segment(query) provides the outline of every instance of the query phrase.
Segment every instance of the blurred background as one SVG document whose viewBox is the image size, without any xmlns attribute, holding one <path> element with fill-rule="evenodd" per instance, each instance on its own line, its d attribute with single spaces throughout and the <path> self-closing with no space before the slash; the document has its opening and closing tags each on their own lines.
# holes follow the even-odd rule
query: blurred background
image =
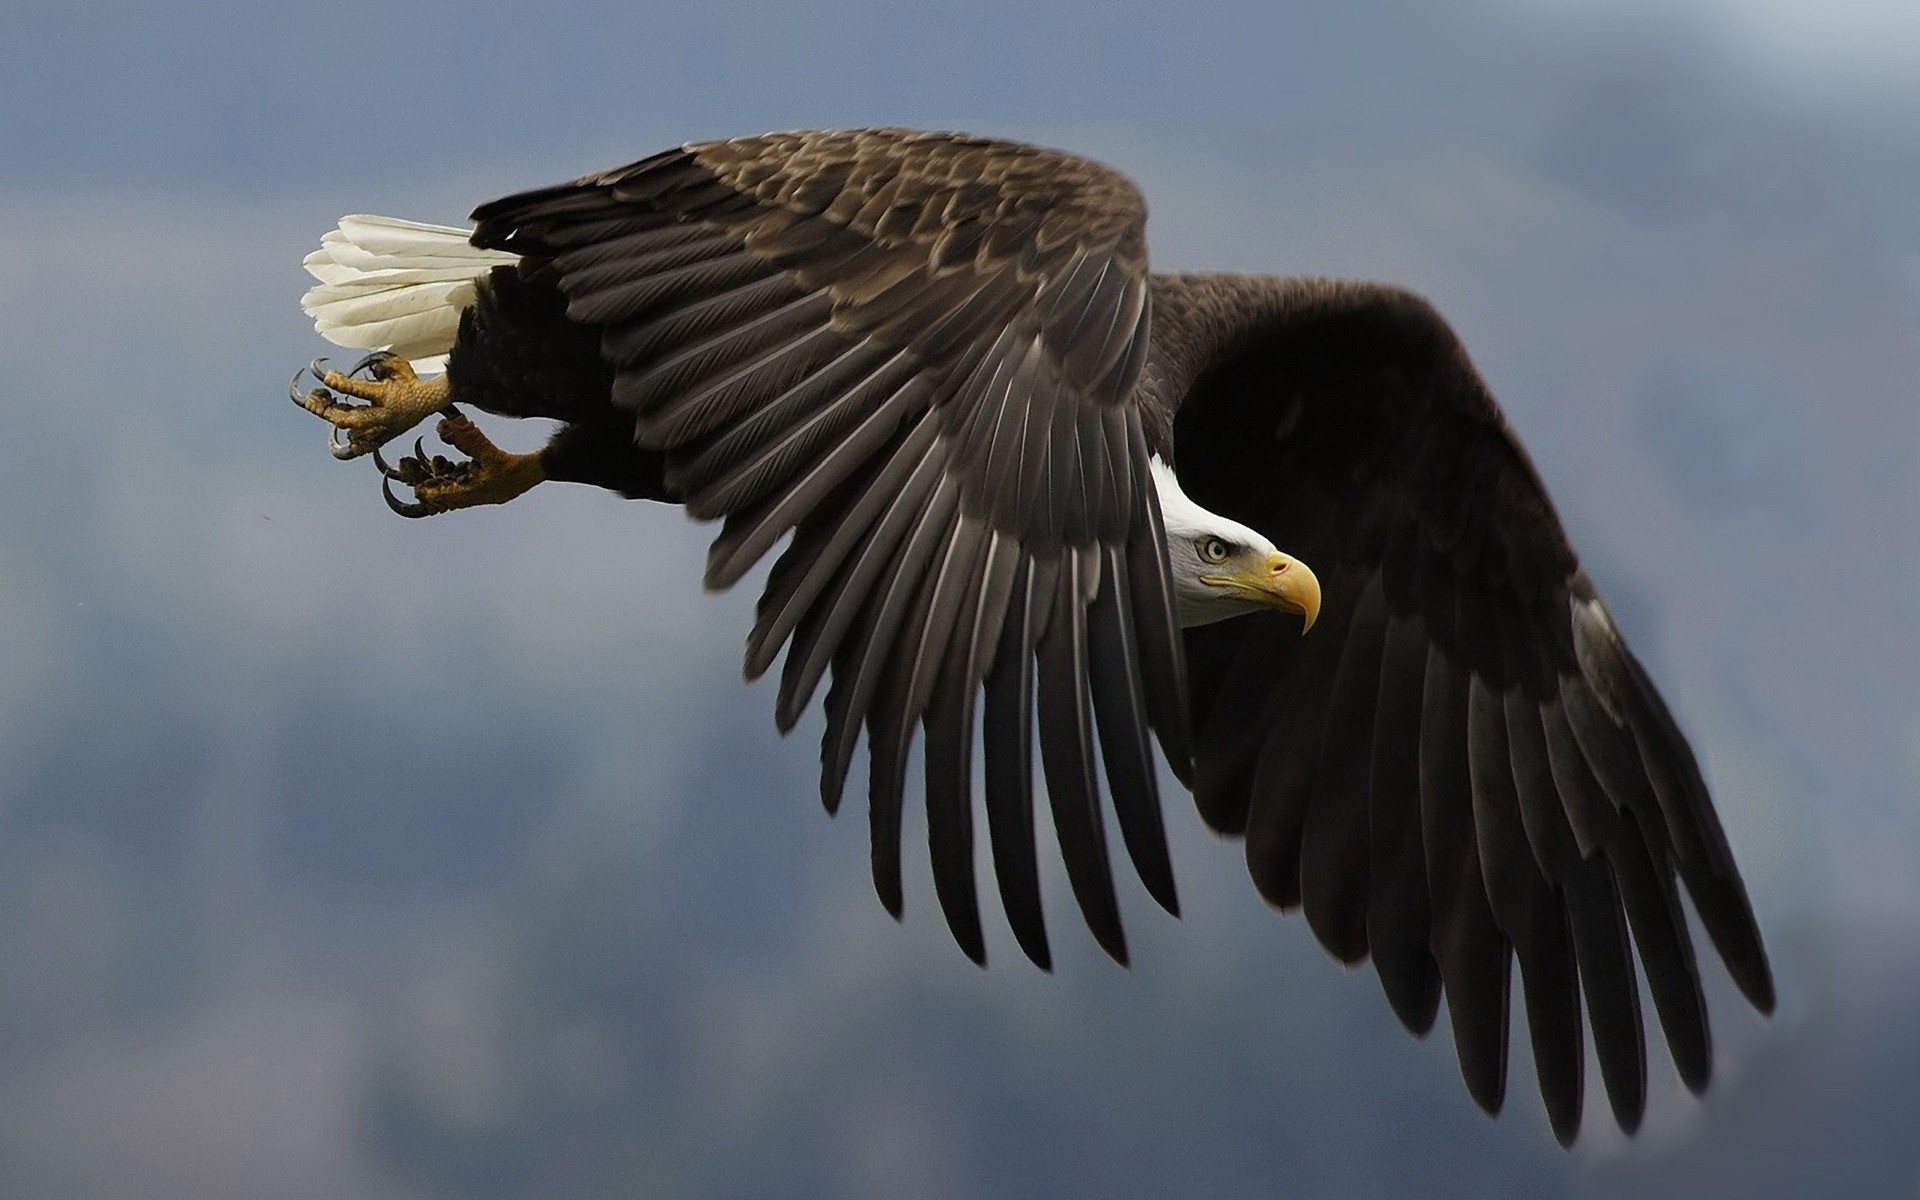
<svg viewBox="0 0 1920 1200">
<path fill-rule="evenodd" d="M 469 3 L 22 4 L 0 38 L 0 1124 L 0 1195 L 27 1198 L 637 1197 L 1915 1196 L 1920 1182 L 1920 444 L 1920 8 L 1887 0 L 1483 0 L 1279 6 L 809 3 L 551 4 L 514 16 Z M 1699 750 L 1776 960 L 1781 1011 L 1758 1019 L 1710 962 L 1718 1074 L 1703 1102 L 1682 1091 L 1657 1044 L 1647 1127 L 1621 1139 L 1592 1081 L 1585 1136 L 1567 1153 L 1549 1137 L 1518 1025 L 1507 1113 L 1488 1121 L 1459 1084 L 1444 1023 L 1424 1042 L 1399 1030 L 1368 968 L 1345 972 L 1248 886 L 1238 846 L 1209 836 L 1183 797 L 1167 808 L 1186 917 L 1170 920 L 1126 881 L 1132 970 L 1099 956 L 1047 859 L 1056 973 L 1028 967 L 993 909 L 986 972 L 950 946 L 920 854 L 909 853 L 907 919 L 896 926 L 869 893 L 863 814 L 828 821 L 813 798 L 816 724 L 777 740 L 769 688 L 739 685 L 753 592 L 700 595 L 704 531 L 676 513 L 556 485 L 505 508 L 409 524 L 384 510 L 371 466 L 327 458 L 322 425 L 285 402 L 286 377 L 323 347 L 299 312 L 300 258 L 345 211 L 456 222 L 477 202 L 706 136 L 878 122 L 964 128 L 1075 148 L 1131 172 L 1149 195 L 1156 265 L 1369 276 L 1415 286 L 1450 316 L 1533 452 L 1586 559 Z"/>
</svg>

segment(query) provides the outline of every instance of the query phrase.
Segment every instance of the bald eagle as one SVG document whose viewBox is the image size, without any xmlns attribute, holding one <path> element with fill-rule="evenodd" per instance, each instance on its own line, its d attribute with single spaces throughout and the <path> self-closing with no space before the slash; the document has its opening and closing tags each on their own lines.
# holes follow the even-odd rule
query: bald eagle
<svg viewBox="0 0 1920 1200">
<path fill-rule="evenodd" d="M 1100 947 L 1124 964 L 1102 795 L 1144 888 L 1170 913 L 1179 910 L 1158 803 L 1153 743 L 1215 831 L 1243 837 L 1251 879 L 1272 905 L 1300 909 L 1325 949 L 1349 965 L 1371 958 L 1396 1015 L 1416 1035 L 1430 1029 L 1444 993 L 1464 1083 L 1488 1113 L 1505 1095 L 1511 965 L 1516 957 L 1541 1093 L 1556 1137 L 1568 1144 L 1581 1123 L 1584 1014 L 1614 1118 L 1632 1132 L 1645 1108 L 1646 1060 L 1635 951 L 1680 1078 L 1697 1093 L 1710 1078 L 1709 1027 L 1680 885 L 1745 998 L 1770 1012 L 1773 981 L 1748 898 L 1691 750 L 1570 546 L 1537 473 L 1453 333 L 1425 300 L 1397 288 L 1356 282 L 1149 271 L 1142 196 L 1121 173 L 1069 154 L 957 134 L 866 130 L 787 133 L 690 144 L 611 170 L 481 205 L 471 230 L 347 216 L 305 263 L 319 282 L 304 300 L 323 337 L 376 351 L 347 372 L 313 365 L 319 385 L 292 398 L 329 423 L 337 457 L 374 456 L 389 505 L 410 518 L 514 499 L 545 479 L 583 482 L 720 520 L 704 582 L 727 589 L 782 541 L 745 648 L 749 679 L 781 665 L 775 723 L 787 732 L 827 678 L 820 794 L 833 812 L 865 731 L 874 885 L 898 916 L 902 817 L 910 743 L 923 736 L 927 828 L 935 893 L 955 940 L 975 962 L 985 956 L 974 877 L 975 740 L 994 874 L 1015 941 L 1037 966 L 1050 967 L 1034 836 L 1034 749 L 1073 896 Z M 456 406 L 562 423 L 537 454 L 502 452 Z M 439 412 L 438 435 L 466 457 L 381 455 L 380 447 Z"/>
</svg>

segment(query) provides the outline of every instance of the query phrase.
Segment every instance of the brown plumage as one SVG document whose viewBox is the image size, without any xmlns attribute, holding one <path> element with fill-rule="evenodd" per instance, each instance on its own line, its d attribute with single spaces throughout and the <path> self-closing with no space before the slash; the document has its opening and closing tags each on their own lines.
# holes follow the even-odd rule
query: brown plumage
<svg viewBox="0 0 1920 1200">
<path fill-rule="evenodd" d="M 1708 1082 L 1709 1032 L 1678 885 L 1749 1000 L 1769 1010 L 1772 982 L 1750 907 L 1690 749 L 1579 566 L 1537 475 L 1450 329 L 1422 299 L 1378 284 L 1148 273 L 1144 203 L 1123 175 L 1067 154 L 959 135 L 876 130 L 780 134 L 698 144 L 477 209 L 473 244 L 520 256 L 479 283 L 448 363 L 452 399 L 495 412 L 568 421 L 545 455 L 546 474 L 674 502 L 724 523 L 707 560 L 707 584 L 726 588 L 785 537 L 745 650 L 750 678 L 784 655 L 775 719 L 788 730 L 829 675 L 820 794 L 835 810 L 864 730 L 875 887 L 897 915 L 908 749 L 924 729 L 928 835 L 937 897 L 958 942 L 984 960 L 973 864 L 972 779 L 977 729 L 990 847 L 1004 909 L 1022 950 L 1049 965 L 1034 842 L 1034 749 L 1073 894 L 1099 944 L 1125 962 L 1101 797 L 1107 792 L 1126 851 L 1151 895 L 1176 911 L 1149 742 L 1155 741 L 1214 829 L 1244 837 L 1252 880 L 1272 904 L 1300 908 L 1326 949 L 1348 963 L 1372 957 L 1397 1015 L 1423 1034 L 1445 995 L 1462 1072 L 1476 1101 L 1493 1112 L 1504 1097 L 1511 964 L 1517 960 L 1541 1089 L 1556 1135 L 1569 1142 L 1581 1121 L 1584 1011 L 1616 1119 L 1631 1130 L 1643 1112 L 1646 1073 L 1634 951 L 1682 1078 L 1697 1091 Z M 1279 615 L 1248 616 L 1181 630 L 1152 456 L 1173 464 L 1195 503 L 1255 529 L 1321 573 L 1325 616 L 1308 635 Z"/>
<path fill-rule="evenodd" d="M 831 669 L 821 795 L 835 809 L 861 729 L 867 731 L 875 885 L 891 912 L 902 908 L 898 852 L 907 754 L 915 724 L 926 724 L 930 835 L 938 894 L 957 939 L 974 959 L 985 957 L 974 898 L 968 780 L 973 726 L 1016 729 L 1037 709 L 1040 759 L 1076 898 L 1103 947 L 1125 961 L 1093 766 L 1097 745 L 1107 760 L 1124 842 L 1155 899 L 1176 909 L 1148 746 L 1150 728 L 1182 775 L 1190 760 L 1177 629 L 1147 463 L 1151 411 L 1133 401 L 1148 328 L 1143 202 L 1127 180 L 1092 163 L 1018 145 L 935 135 L 872 131 L 781 135 L 700 145 L 477 209 L 475 243 L 523 255 L 518 274 L 564 295 L 567 323 L 597 330 L 614 409 L 664 465 L 664 494 L 725 523 L 708 559 L 708 585 L 728 587 L 791 529 L 796 537 L 774 568 L 746 654 L 750 678 L 788 649 L 775 715 L 789 729 Z M 1042 966 L 1049 961 L 1031 852 L 1030 744 L 1021 734 L 987 740 L 988 815 L 1003 891 L 1023 947 Z M 505 359 L 474 323 L 449 363 L 457 385 L 469 359 Z"/>
</svg>

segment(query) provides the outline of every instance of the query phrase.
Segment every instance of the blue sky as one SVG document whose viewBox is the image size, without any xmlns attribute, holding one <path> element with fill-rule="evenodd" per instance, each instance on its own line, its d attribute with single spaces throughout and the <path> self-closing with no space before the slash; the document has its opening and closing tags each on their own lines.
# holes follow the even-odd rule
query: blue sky
<svg viewBox="0 0 1920 1200">
<path fill-rule="evenodd" d="M 1384 0 L 1335 7 L 826 3 L 560 4 L 516 14 L 452 5 L 25 6 L 0 52 L 0 397 L 0 970 L 0 1192 L 26 1197 L 1025 1196 L 1911 1195 L 1920 1157 L 1920 562 L 1920 200 L 1920 21 L 1896 4 L 1480 0 L 1448 9 Z M 1125 894 L 1135 968 L 1107 964 L 1071 917 L 1057 863 L 1046 878 L 1059 967 L 1035 973 L 991 915 L 984 973 L 949 945 L 922 864 L 910 854 L 906 922 L 896 927 L 869 894 L 863 820 L 827 821 L 812 798 L 813 725 L 778 741 L 766 691 L 738 684 L 751 590 L 706 599 L 697 586 L 706 533 L 676 513 L 558 487 L 497 510 L 411 525 L 385 512 L 368 468 L 326 458 L 318 425 L 281 399 L 290 371 L 323 348 L 297 310 L 300 256 L 347 210 L 454 221 L 477 202 L 701 136 L 862 122 L 971 128 L 1077 148 L 1128 170 L 1148 193 L 1156 264 L 1390 278 L 1425 291 L 1453 321 L 1531 448 L 1590 567 L 1699 748 L 1775 956 L 1782 1010 L 1761 1021 L 1711 968 L 1719 1074 L 1704 1103 L 1685 1096 L 1657 1052 L 1648 1127 L 1630 1144 L 1593 1119 L 1572 1153 L 1553 1146 L 1517 1038 L 1508 1113 L 1488 1122 L 1464 1096 L 1444 1031 L 1415 1043 L 1394 1023 L 1368 968 L 1346 973 L 1248 887 L 1238 850 L 1168 805 L 1184 918 Z"/>
</svg>

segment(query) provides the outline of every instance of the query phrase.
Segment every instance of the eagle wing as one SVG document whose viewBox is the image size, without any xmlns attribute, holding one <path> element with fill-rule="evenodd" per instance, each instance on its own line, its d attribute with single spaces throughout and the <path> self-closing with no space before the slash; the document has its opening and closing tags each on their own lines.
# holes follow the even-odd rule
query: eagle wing
<svg viewBox="0 0 1920 1200">
<path fill-rule="evenodd" d="M 1691 750 L 1579 564 L 1535 471 L 1450 329 L 1422 299 L 1383 286 L 1297 281 L 1273 317 L 1249 329 L 1194 386 L 1175 422 L 1179 473 L 1196 502 L 1254 526 L 1313 565 L 1323 585 L 1322 619 L 1308 637 L 1281 619 L 1251 618 L 1186 631 L 1195 721 L 1196 800 L 1213 827 L 1244 835 L 1252 878 L 1270 903 L 1301 907 L 1323 945 L 1347 963 L 1371 956 L 1394 1010 L 1412 1031 L 1426 1032 L 1444 989 L 1462 1073 L 1478 1104 L 1497 1111 L 1504 1093 L 1511 961 L 1517 956 L 1541 1090 L 1557 1135 L 1569 1141 L 1579 1124 L 1582 1092 L 1582 989 L 1607 1094 L 1622 1127 L 1635 1128 L 1645 1105 L 1645 1054 L 1631 937 L 1680 1075 L 1696 1092 L 1708 1082 L 1708 1022 L 1676 877 L 1741 989 L 1762 1010 L 1772 1007 L 1772 981 L 1749 903 Z"/>
<path fill-rule="evenodd" d="M 1018 943 L 1042 967 L 1051 961 L 1040 906 L 1032 811 L 1032 731 L 1037 704 L 1040 755 L 1069 883 L 1096 938 L 1115 959 L 1126 959 L 1103 831 L 1096 741 L 1124 841 L 1148 890 L 1170 910 L 1177 906 L 1155 790 L 1149 729 L 1183 777 L 1189 765 L 1181 651 L 1136 389 L 1149 327 L 1143 201 L 1128 179 L 1093 162 L 1033 147 L 947 134 L 873 130 L 779 134 L 695 144 L 557 187 L 510 197 L 477 209 L 474 244 L 522 254 L 522 272 L 556 281 L 573 320 L 600 328 L 617 407 L 632 414 L 636 443 L 665 453 L 667 482 L 696 517 L 725 519 L 708 557 L 706 584 L 729 587 L 791 531 L 769 578 L 745 652 L 748 677 L 761 675 L 786 646 L 775 719 L 790 729 L 830 670 L 820 792 L 836 809 L 862 727 L 869 740 L 873 876 L 883 903 L 899 914 L 902 803 L 913 726 L 924 726 L 930 851 L 936 890 L 955 938 L 976 961 L 985 958 L 974 887 L 970 786 L 978 695 L 989 833 L 1000 890 Z"/>
</svg>

